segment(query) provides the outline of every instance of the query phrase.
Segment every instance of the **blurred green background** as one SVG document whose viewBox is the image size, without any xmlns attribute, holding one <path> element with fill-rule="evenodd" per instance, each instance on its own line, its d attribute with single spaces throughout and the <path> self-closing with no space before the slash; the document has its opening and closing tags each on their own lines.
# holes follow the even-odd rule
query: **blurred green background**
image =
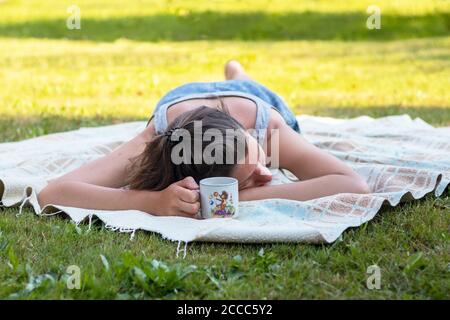
<svg viewBox="0 0 450 320">
<path fill-rule="evenodd" d="M 6 141 L 89 125 L 134 119 L 147 119 L 160 96 L 175 86 L 191 81 L 206 81 L 223 79 L 223 63 L 230 58 L 239 59 L 253 77 L 282 95 L 297 113 L 349 117 L 364 114 L 376 116 L 403 113 L 419 116 L 436 125 L 447 125 L 450 121 L 449 104 L 450 96 L 450 2 L 442 0 L 428 1 L 377 1 L 381 11 L 381 30 L 366 29 L 367 8 L 373 1 L 266 0 L 234 1 L 161 1 L 77 1 L 76 5 L 81 9 L 81 30 L 70 30 L 66 27 L 67 9 L 74 2 L 64 1 L 0 1 L 0 131 L 0 140 Z"/>
</svg>

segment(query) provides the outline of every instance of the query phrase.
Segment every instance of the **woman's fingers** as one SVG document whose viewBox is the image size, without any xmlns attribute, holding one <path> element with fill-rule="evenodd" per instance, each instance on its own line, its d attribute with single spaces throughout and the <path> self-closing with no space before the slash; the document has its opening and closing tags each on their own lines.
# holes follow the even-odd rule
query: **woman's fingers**
<svg viewBox="0 0 450 320">
<path fill-rule="evenodd" d="M 195 215 L 190 214 L 185 212 L 181 212 L 181 211 L 175 216 L 178 216 L 188 218 L 201 219 L 201 216 L 195 214 Z"/>
<path fill-rule="evenodd" d="M 198 212 L 200 209 L 200 203 L 198 202 L 193 203 L 189 203 L 181 201 L 179 205 L 182 212 L 183 213 L 189 215 L 190 217 L 194 217 Z"/>
<path fill-rule="evenodd" d="M 190 176 L 189 176 L 175 183 L 177 185 L 181 187 L 186 188 L 192 190 L 198 190 L 199 188 L 199 187 L 195 180 Z"/>
<path fill-rule="evenodd" d="M 195 219 L 201 220 L 204 219 L 200 216 L 202 215 L 194 214 L 194 215 L 182 212 L 181 215 L 183 217 Z"/>
<path fill-rule="evenodd" d="M 191 190 L 184 188 L 179 188 L 178 193 L 178 195 L 179 199 L 185 202 L 190 203 L 194 203 L 199 201 L 199 191 L 197 190 Z"/>
<path fill-rule="evenodd" d="M 200 208 L 200 204 L 199 200 L 200 198 L 198 185 L 192 177 L 188 177 L 177 182 L 173 183 L 168 187 L 162 191 L 162 205 L 166 210 L 167 215 L 188 217 L 192 218 L 196 218 Z"/>
</svg>

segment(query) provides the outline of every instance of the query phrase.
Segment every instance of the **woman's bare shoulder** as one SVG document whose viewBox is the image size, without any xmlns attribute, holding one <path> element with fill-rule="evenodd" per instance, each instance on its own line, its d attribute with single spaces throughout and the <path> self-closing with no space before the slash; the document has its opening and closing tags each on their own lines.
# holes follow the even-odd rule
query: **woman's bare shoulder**
<svg viewBox="0 0 450 320">
<path fill-rule="evenodd" d="M 286 122 L 279 112 L 278 112 L 272 108 L 271 107 L 269 114 L 270 116 L 268 124 L 268 131 L 275 129 L 280 129 L 286 126 L 288 126 Z"/>
<path fill-rule="evenodd" d="M 284 119 L 280 114 L 280 113 L 273 109 L 270 109 L 270 116 L 267 128 L 266 134 L 267 152 L 269 156 L 271 152 L 270 146 L 275 142 L 271 140 L 279 141 L 274 143 L 279 144 L 280 140 L 286 131 L 287 128 L 288 132 L 290 128 Z"/>
<path fill-rule="evenodd" d="M 139 134 L 143 140 L 147 142 L 153 139 L 154 136 L 156 135 L 154 123 L 154 122 L 153 118 L 149 123 L 147 127 L 142 131 Z"/>
</svg>

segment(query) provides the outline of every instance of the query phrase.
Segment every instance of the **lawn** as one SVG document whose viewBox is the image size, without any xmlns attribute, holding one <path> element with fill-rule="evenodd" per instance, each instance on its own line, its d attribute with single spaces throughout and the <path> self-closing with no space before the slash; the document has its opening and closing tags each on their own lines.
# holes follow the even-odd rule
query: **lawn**
<svg viewBox="0 0 450 320">
<path fill-rule="evenodd" d="M 296 113 L 341 117 L 352 117 L 365 114 L 376 117 L 407 113 L 437 126 L 450 126 L 450 2 L 445 0 L 397 1 L 380 0 L 376 2 L 382 11 L 381 30 L 368 30 L 365 26 L 368 15 L 365 10 L 374 1 L 290 0 L 269 0 L 225 1 L 221 0 L 75 1 L 81 10 L 81 30 L 66 29 L 67 7 L 75 2 L 51 0 L 30 1 L 4 0 L 0 2 L 0 142 L 20 140 L 54 132 L 135 120 L 147 120 L 159 98 L 169 89 L 185 82 L 223 79 L 223 63 L 230 58 L 239 59 L 253 77 L 281 94 Z M 450 196 L 448 189 L 439 200 L 430 195 L 424 199 L 394 208 L 386 207 L 373 220 L 359 228 L 347 230 L 341 239 L 330 245 L 282 244 L 250 245 L 195 243 L 189 244 L 186 259 L 176 258 L 176 245 L 155 234 L 138 232 L 132 242 L 128 235 L 105 230 L 101 224 L 76 226 L 61 217 L 39 218 L 28 208 L 17 218 L 18 208 L 0 208 L 0 298 L 100 298 L 125 299 L 148 298 L 244 299 L 251 298 L 284 299 L 313 298 L 450 299 Z M 370 290 L 366 285 L 368 267 L 375 264 L 381 269 L 381 288 Z M 79 266 L 82 278 L 80 289 L 67 289 L 67 270 L 70 265 Z"/>
</svg>

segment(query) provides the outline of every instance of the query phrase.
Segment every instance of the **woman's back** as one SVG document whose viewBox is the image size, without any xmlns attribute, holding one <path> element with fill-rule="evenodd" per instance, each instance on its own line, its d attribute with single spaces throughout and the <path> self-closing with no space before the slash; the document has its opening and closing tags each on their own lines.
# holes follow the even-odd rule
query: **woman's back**
<svg viewBox="0 0 450 320">
<path fill-rule="evenodd" d="M 167 119 L 170 124 L 176 117 L 184 112 L 192 110 L 202 105 L 213 108 L 221 107 L 221 102 L 225 105 L 231 116 L 241 123 L 245 129 L 254 129 L 257 113 L 257 107 L 254 101 L 243 97 L 231 96 L 225 96 L 220 98 L 222 102 L 215 98 L 205 98 L 193 99 L 182 101 L 173 105 L 167 109 Z"/>
</svg>

